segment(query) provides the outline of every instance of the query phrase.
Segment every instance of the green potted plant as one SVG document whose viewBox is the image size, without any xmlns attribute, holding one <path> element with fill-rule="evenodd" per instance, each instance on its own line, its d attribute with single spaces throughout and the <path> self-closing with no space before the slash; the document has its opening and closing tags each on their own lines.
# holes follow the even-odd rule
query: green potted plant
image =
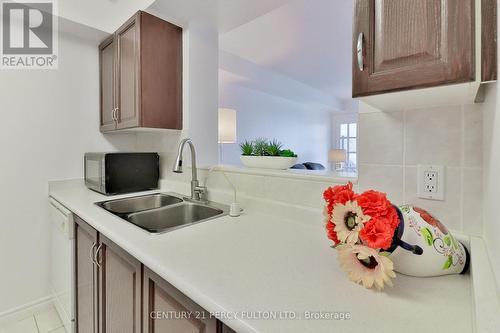
<svg viewBox="0 0 500 333">
<path fill-rule="evenodd" d="M 283 149 L 282 143 L 275 139 L 270 140 L 263 138 L 258 138 L 251 141 L 246 140 L 240 144 L 242 154 L 240 158 L 245 167 L 254 168 L 274 169 L 283 170 L 287 169 L 297 163 L 297 156 L 291 149 Z"/>
</svg>

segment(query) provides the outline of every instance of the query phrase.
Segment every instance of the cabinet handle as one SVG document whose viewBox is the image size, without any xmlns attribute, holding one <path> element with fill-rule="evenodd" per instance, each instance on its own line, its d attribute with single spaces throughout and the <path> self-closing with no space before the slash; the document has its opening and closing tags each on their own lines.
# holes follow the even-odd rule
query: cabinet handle
<svg viewBox="0 0 500 333">
<path fill-rule="evenodd" d="M 357 46 L 357 57 L 358 67 L 360 71 L 363 71 L 364 69 L 364 44 L 364 35 L 362 32 L 358 35 Z"/>
<path fill-rule="evenodd" d="M 97 263 L 94 261 L 95 253 L 95 248 L 97 244 L 95 241 L 92 245 L 91 250 L 91 260 L 94 265 Z"/>
<path fill-rule="evenodd" d="M 102 242 L 97 248 L 94 253 L 93 261 L 96 265 L 98 268 L 102 269 L 102 267 L 99 261 L 99 257 L 100 251 L 102 248 Z"/>
<path fill-rule="evenodd" d="M 120 109 L 118 108 L 114 109 L 116 110 L 115 115 L 115 119 L 118 123 L 118 120 Z"/>
<path fill-rule="evenodd" d="M 112 119 L 115 120 L 116 120 L 116 108 L 112 109 Z"/>
</svg>

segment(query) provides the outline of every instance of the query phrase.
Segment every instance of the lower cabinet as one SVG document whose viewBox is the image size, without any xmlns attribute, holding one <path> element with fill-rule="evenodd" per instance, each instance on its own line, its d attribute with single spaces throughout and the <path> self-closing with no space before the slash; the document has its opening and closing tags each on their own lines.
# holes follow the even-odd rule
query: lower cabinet
<svg viewBox="0 0 500 333">
<path fill-rule="evenodd" d="M 145 333 L 162 332 L 201 333 L 218 333 L 217 319 L 211 318 L 207 312 L 149 269 L 145 267 L 144 272 L 144 331 Z"/>
<path fill-rule="evenodd" d="M 221 331 L 219 332 L 224 333 L 236 333 L 236 332 L 232 330 L 232 329 L 225 325 L 221 324 Z"/>
<path fill-rule="evenodd" d="M 80 218 L 75 216 L 75 252 L 76 320 L 76 333 L 203 333 L 235 333 L 210 315 L 206 311 L 121 248 L 93 228 Z"/>
<path fill-rule="evenodd" d="M 106 333 L 141 333 L 141 314 L 142 276 L 142 266 L 140 262 L 102 235 L 100 235 L 100 243 L 96 251 L 95 261 L 98 267 L 99 297 L 99 332 Z"/>
<path fill-rule="evenodd" d="M 77 333 L 140 333 L 142 321 L 142 267 L 141 263 L 94 229 L 81 219 L 76 216 L 75 237 L 75 247 L 76 309 L 76 323 Z"/>
<path fill-rule="evenodd" d="M 79 333 L 97 333 L 97 288 L 96 277 L 97 271 L 93 260 L 93 256 L 98 240 L 98 234 L 96 230 L 91 227 L 82 220 L 76 216 L 75 221 L 75 282 L 76 290 L 75 294 L 76 298 L 76 331 Z"/>
</svg>

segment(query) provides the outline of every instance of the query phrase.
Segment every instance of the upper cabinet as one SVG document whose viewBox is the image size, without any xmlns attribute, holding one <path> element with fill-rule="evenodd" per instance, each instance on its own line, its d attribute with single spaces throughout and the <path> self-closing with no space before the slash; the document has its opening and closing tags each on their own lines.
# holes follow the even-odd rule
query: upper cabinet
<svg viewBox="0 0 500 333">
<path fill-rule="evenodd" d="M 115 116 L 116 111 L 115 106 L 115 47 L 116 43 L 114 40 L 114 35 L 106 40 L 101 44 L 99 49 L 100 53 L 100 129 L 104 132 L 116 129 Z"/>
<path fill-rule="evenodd" d="M 100 57 L 100 128 L 102 132 L 127 129 L 142 128 L 171 129 L 182 129 L 182 29 L 150 14 L 140 11 L 119 28 L 112 36 L 102 42 L 99 47 Z"/>
<path fill-rule="evenodd" d="M 485 61 L 481 56 L 481 49 L 487 48 L 488 52 L 493 52 L 492 45 L 496 46 L 496 22 L 485 25 L 489 17 L 496 14 L 496 4 L 493 12 L 491 7 L 481 12 L 482 6 L 493 6 L 494 1 L 489 0 L 356 0 L 355 5 L 353 37 L 353 97 L 369 96 L 393 92 L 448 85 L 484 81 L 481 76 L 496 77 L 496 63 L 493 67 L 488 61 L 488 68 L 480 68 Z M 495 36 L 482 38 L 481 33 Z M 494 57 L 485 53 L 483 56 Z"/>
<path fill-rule="evenodd" d="M 356 4 L 355 25 L 355 58 L 354 65 L 353 96 L 361 96 L 392 91 L 474 80 L 473 49 L 473 0 L 357 0 Z"/>
<path fill-rule="evenodd" d="M 482 24 L 481 39 L 481 78 L 482 82 L 497 81 L 497 0 L 481 0 L 481 20 Z"/>
</svg>

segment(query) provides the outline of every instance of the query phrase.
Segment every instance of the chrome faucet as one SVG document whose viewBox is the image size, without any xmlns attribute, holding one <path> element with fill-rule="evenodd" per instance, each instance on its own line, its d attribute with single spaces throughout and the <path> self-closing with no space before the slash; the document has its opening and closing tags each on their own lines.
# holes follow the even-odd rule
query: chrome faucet
<svg viewBox="0 0 500 333">
<path fill-rule="evenodd" d="M 189 145 L 191 153 L 192 172 L 191 189 L 191 198 L 189 199 L 196 201 L 207 202 L 207 188 L 204 186 L 200 186 L 197 177 L 196 157 L 195 148 L 193 143 L 191 139 L 187 138 L 180 142 L 176 159 L 173 169 L 173 172 L 178 173 L 183 173 L 183 167 L 182 156 L 185 144 L 187 143 Z"/>
</svg>

